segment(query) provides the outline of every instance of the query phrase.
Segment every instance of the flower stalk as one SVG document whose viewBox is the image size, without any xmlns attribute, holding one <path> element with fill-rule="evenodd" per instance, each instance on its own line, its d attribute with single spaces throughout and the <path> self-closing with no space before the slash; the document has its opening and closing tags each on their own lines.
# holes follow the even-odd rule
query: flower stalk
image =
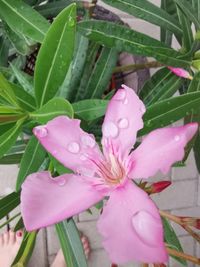
<svg viewBox="0 0 200 267">
<path fill-rule="evenodd" d="M 150 61 L 152 62 L 148 62 L 139 64 L 133 64 L 121 66 L 115 68 L 113 72 L 116 73 L 128 71 L 136 72 L 136 71 L 149 68 L 158 68 L 164 66 L 162 63 L 155 61 Z"/>
</svg>

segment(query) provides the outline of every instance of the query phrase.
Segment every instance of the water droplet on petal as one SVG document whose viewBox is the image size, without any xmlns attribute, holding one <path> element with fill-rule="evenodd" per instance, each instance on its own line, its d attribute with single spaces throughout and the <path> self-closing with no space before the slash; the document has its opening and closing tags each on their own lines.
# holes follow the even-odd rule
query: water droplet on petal
<svg viewBox="0 0 200 267">
<path fill-rule="evenodd" d="M 66 183 L 66 179 L 63 177 L 59 177 L 57 181 L 57 184 L 60 186 L 64 186 Z"/>
<path fill-rule="evenodd" d="M 123 104 L 127 105 L 128 103 L 128 99 L 126 98 L 123 103 Z"/>
<path fill-rule="evenodd" d="M 80 159 L 80 160 L 84 161 L 88 159 L 88 155 L 86 154 L 81 154 Z"/>
<path fill-rule="evenodd" d="M 119 89 L 116 94 L 115 96 L 115 100 L 120 100 L 118 101 L 124 100 L 124 99 L 126 96 L 126 91 L 123 89 Z"/>
<path fill-rule="evenodd" d="M 90 136 L 86 135 L 81 137 L 81 142 L 86 146 L 88 146 L 92 148 L 94 147 L 96 143 L 95 144 L 95 140 Z"/>
<path fill-rule="evenodd" d="M 42 138 L 47 136 L 48 132 L 47 128 L 44 126 L 38 126 L 34 128 L 34 133 L 35 133 L 37 137 L 41 137 Z"/>
<path fill-rule="evenodd" d="M 178 135 L 177 134 L 174 138 L 174 139 L 177 143 L 180 139 L 180 136 Z"/>
<path fill-rule="evenodd" d="M 76 154 L 77 153 L 80 151 L 80 147 L 78 143 L 74 142 L 70 142 L 72 143 L 69 143 L 67 148 L 69 152 Z"/>
<path fill-rule="evenodd" d="M 143 210 L 142 210 L 138 212 L 132 217 L 132 224 L 133 228 L 137 234 L 140 239 L 145 243 L 151 246 L 157 246 L 162 239 L 162 228 L 160 220 L 148 212 Z"/>
<path fill-rule="evenodd" d="M 106 122 L 105 124 L 104 122 L 103 129 L 103 133 L 105 137 L 112 137 L 114 138 L 118 136 L 119 131 L 117 126 L 112 122 Z"/>
<path fill-rule="evenodd" d="M 118 124 L 119 128 L 124 129 L 128 127 L 129 126 L 129 122 L 127 118 L 122 118 L 118 120 Z"/>
</svg>

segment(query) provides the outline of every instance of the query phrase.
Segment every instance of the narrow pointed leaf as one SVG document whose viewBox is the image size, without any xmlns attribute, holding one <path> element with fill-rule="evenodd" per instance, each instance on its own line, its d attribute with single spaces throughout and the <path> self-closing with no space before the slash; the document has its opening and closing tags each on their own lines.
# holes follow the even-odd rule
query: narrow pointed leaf
<svg viewBox="0 0 200 267">
<path fill-rule="evenodd" d="M 87 85 L 85 89 L 85 98 L 101 98 L 110 81 L 113 71 L 113 70 L 116 65 L 118 57 L 118 52 L 113 48 L 108 48 L 104 47 L 101 52 L 91 74 Z"/>
<path fill-rule="evenodd" d="M 4 76 L 0 73 L 0 96 L 4 98 L 7 101 L 15 106 L 19 106 L 17 99 L 12 89 L 12 88 L 9 83 Z"/>
<path fill-rule="evenodd" d="M 36 11 L 28 5 L 21 0 L 14 1 L 12 0 L 0 0 L 0 14 L 3 19 L 11 28 L 12 29 L 29 37 L 32 39 L 41 43 L 42 42 L 47 31 L 49 27 L 49 22 Z"/>
<path fill-rule="evenodd" d="M 7 38 L 4 36 L 0 36 L 0 66 L 6 66 L 8 65 L 8 61 L 9 49 L 10 43 L 8 39 L 9 38 Z"/>
<path fill-rule="evenodd" d="M 87 121 L 89 121 L 102 117 L 105 113 L 108 104 L 108 100 L 92 99 L 90 100 L 84 100 L 77 102 L 73 104 L 72 105 L 76 116 Z"/>
<path fill-rule="evenodd" d="M 18 153 L 16 154 L 6 155 L 2 158 L 0 160 L 0 164 L 6 165 L 9 164 L 19 164 L 23 155 L 23 153 Z"/>
<path fill-rule="evenodd" d="M 70 65 L 72 58 L 74 49 L 75 37 L 76 15 L 76 5 L 72 4 L 61 12 L 56 18 L 50 28 L 39 51 L 36 63 L 35 70 L 35 90 L 36 100 L 39 107 L 43 105 L 49 100 L 54 97 L 63 82 Z"/>
<path fill-rule="evenodd" d="M 1 199 L 0 200 L 0 219 L 1 219 L 5 216 L 20 204 L 20 193 L 12 192 L 14 193 L 12 193 Z"/>
<path fill-rule="evenodd" d="M 87 21 L 79 22 L 78 29 L 82 34 L 90 39 L 108 47 L 112 48 L 113 47 L 120 51 L 125 51 L 134 54 L 150 56 L 155 58 L 159 61 L 167 65 L 173 66 L 186 67 L 190 65 L 190 61 L 186 59 L 181 58 L 183 55 L 163 43 L 144 34 L 135 31 L 126 27 L 109 22 L 91 20 L 93 21 Z"/>
<path fill-rule="evenodd" d="M 69 117 L 73 117 L 73 110 L 72 106 L 67 100 L 60 98 L 55 98 L 51 100 L 38 110 L 30 114 L 31 118 L 40 123 L 40 124 L 44 124 L 48 122 L 50 120 L 56 117 L 61 115 L 65 115 Z"/>
<path fill-rule="evenodd" d="M 4 133 L 0 136 L 0 158 L 9 150 L 11 146 L 15 143 L 18 136 L 21 131 L 22 125 L 24 121 L 24 119 L 20 119 L 22 120 L 17 121 L 17 123 L 10 129 Z"/>
<path fill-rule="evenodd" d="M 192 92 L 194 93 L 190 93 L 175 97 L 161 101 L 150 106 L 148 108 L 146 112 L 143 117 L 144 123 L 144 127 L 141 131 L 140 129 L 139 135 L 143 135 L 148 133 L 153 130 L 159 128 L 164 127 L 173 123 L 178 120 L 195 113 L 196 112 L 200 111 L 199 100 L 200 102 L 200 92 Z"/>
<path fill-rule="evenodd" d="M 66 220 L 60 223 L 56 224 L 56 230 L 58 235 L 65 259 L 67 266 L 72 267 L 87 267 L 87 264 L 85 256 L 81 242 L 78 229 L 77 228 L 72 218 L 71 220 Z"/>
<path fill-rule="evenodd" d="M 142 0 L 103 0 L 105 3 L 121 10 L 129 14 L 159 26 L 170 31 L 176 35 L 182 35 L 182 31 L 180 27 L 179 22 L 175 20 L 175 19 L 162 9 L 158 7 L 149 1 L 145 0 L 141 1 Z"/>
<path fill-rule="evenodd" d="M 42 146 L 39 142 L 35 137 L 36 136 L 32 136 L 28 143 L 27 147 L 26 148 L 20 164 L 20 168 L 17 179 L 16 186 L 16 190 L 19 191 L 21 187 L 22 184 L 27 176 L 32 173 L 38 171 L 45 158 L 46 154 L 46 152 Z"/>
</svg>

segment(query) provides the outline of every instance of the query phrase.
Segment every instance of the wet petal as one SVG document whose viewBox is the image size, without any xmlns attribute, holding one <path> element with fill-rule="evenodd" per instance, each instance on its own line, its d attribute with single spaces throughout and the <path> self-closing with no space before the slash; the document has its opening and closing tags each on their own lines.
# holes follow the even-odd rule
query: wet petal
<svg viewBox="0 0 200 267">
<path fill-rule="evenodd" d="M 60 116 L 48 122 L 45 126 L 35 127 L 33 131 L 35 135 L 48 152 L 49 152 L 59 161 L 65 166 L 71 169 L 76 172 L 85 174 L 85 170 L 89 169 L 91 170 L 97 168 L 93 163 L 94 160 L 98 160 L 102 155 L 96 142 L 93 135 L 87 133 L 83 131 L 80 127 L 80 121 L 75 119 L 70 119 L 65 116 Z M 84 172 L 82 171 L 84 168 Z"/>
<path fill-rule="evenodd" d="M 145 111 L 145 107 L 141 100 L 139 99 L 134 90 L 124 85 L 123 84 L 123 88 L 118 90 L 111 100 L 108 106 L 102 128 L 103 134 L 102 145 L 103 143 L 105 153 L 110 151 L 110 149 L 116 154 L 120 153 L 122 157 L 129 153 L 136 140 L 137 131 L 143 127 L 142 117 Z"/>
<path fill-rule="evenodd" d="M 147 194 L 138 187 L 129 181 L 124 187 L 116 189 L 111 195 L 106 206 L 104 207 L 103 212 L 98 222 L 98 228 L 103 237 L 103 244 L 110 257 L 111 261 L 117 264 L 123 264 L 132 261 L 154 263 L 167 262 L 167 255 L 163 240 L 163 229 L 160 217 L 157 208 Z"/>
<path fill-rule="evenodd" d="M 171 165 L 178 161 L 182 160 L 184 156 L 184 148 L 189 141 L 194 136 L 196 132 L 198 127 L 198 123 L 191 123 L 184 126 L 159 129 L 153 131 L 148 135 L 144 139 L 142 143 L 130 156 L 130 171 L 128 175 L 131 178 L 147 178 L 156 174 L 156 172 L 160 170 L 162 173 L 167 174 L 170 169 Z"/>
<path fill-rule="evenodd" d="M 102 199 L 102 195 L 92 186 L 84 181 L 84 177 L 71 174 L 67 174 L 54 178 L 51 177 L 49 172 L 41 172 L 29 175 L 26 180 L 22 185 L 21 202 L 21 209 L 24 223 L 27 230 L 30 231 L 44 227 L 58 222 L 70 217 L 83 211 L 87 209 Z"/>
</svg>

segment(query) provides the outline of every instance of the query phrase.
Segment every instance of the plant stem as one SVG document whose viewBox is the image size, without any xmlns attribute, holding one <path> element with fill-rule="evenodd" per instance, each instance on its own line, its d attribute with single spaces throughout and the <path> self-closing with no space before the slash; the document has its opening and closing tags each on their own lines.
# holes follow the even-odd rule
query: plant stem
<svg viewBox="0 0 200 267">
<path fill-rule="evenodd" d="M 169 213 L 165 212 L 160 210 L 160 212 L 159 210 L 161 216 L 166 218 L 178 224 L 186 230 L 184 231 L 187 231 L 196 241 L 200 243 L 200 236 L 191 229 L 188 225 L 184 224 L 181 220 L 182 219 L 178 217 Z"/>
<path fill-rule="evenodd" d="M 195 264 L 200 265 L 200 258 L 197 258 L 195 257 L 184 253 L 170 248 L 168 247 L 166 247 L 167 251 L 170 254 L 168 255 L 179 257 L 188 261 L 195 263 Z"/>
<path fill-rule="evenodd" d="M 149 264 L 145 263 L 144 263 L 140 266 L 145 267 L 149 267 Z"/>
<path fill-rule="evenodd" d="M 139 64 L 135 64 L 120 66 L 115 68 L 113 72 L 116 73 L 128 71 L 132 71 L 134 72 L 138 70 L 149 68 L 156 68 L 164 66 L 162 63 L 155 61 L 150 61 L 152 62 L 148 62 Z"/>
</svg>

